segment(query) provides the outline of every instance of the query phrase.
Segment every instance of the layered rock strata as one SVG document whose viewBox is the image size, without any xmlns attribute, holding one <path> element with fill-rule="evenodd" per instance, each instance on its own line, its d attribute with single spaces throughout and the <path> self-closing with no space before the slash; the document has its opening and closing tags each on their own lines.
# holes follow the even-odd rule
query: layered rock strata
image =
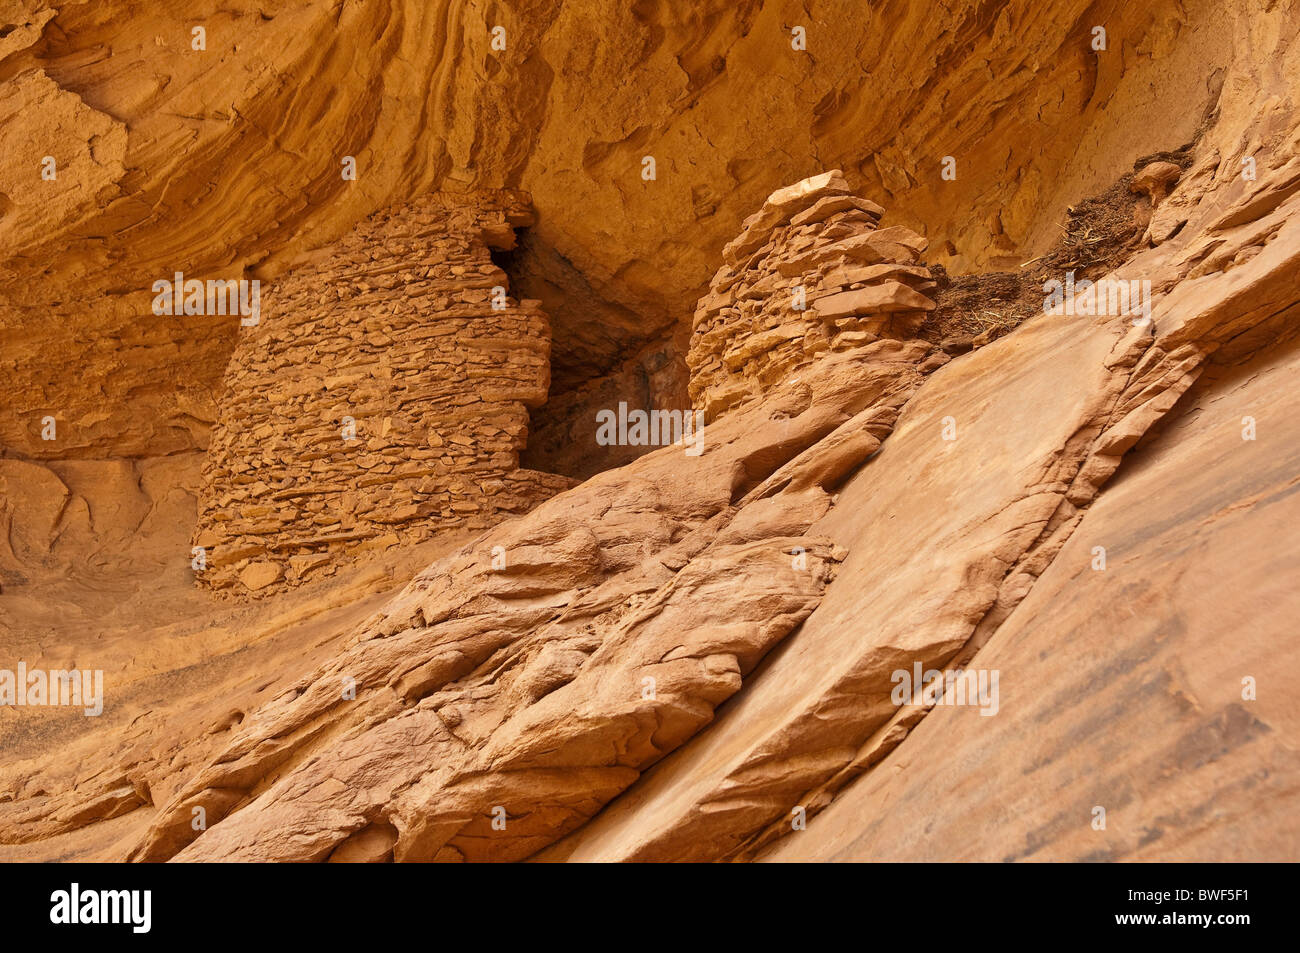
<svg viewBox="0 0 1300 953">
<path fill-rule="evenodd" d="M 258 325 L 244 329 L 226 374 L 220 414 L 203 472 L 194 545 L 203 549 L 206 565 L 197 576 L 208 587 L 258 591 L 337 571 L 347 553 L 426 540 L 442 529 L 482 529 L 509 513 L 523 512 L 572 481 L 518 468 L 518 455 L 527 438 L 528 410 L 545 400 L 549 379 L 549 327 L 536 301 L 508 299 L 505 273 L 491 261 L 490 250 L 512 247 L 515 228 L 532 222 L 525 195 L 513 192 L 486 192 L 468 196 L 439 194 L 372 217 L 341 242 L 314 254 L 267 292 Z"/>
<path fill-rule="evenodd" d="M 526 858 L 587 821 L 657 761 L 701 730 L 768 652 L 814 611 L 845 552 L 805 532 L 833 507 L 833 491 L 882 445 L 901 407 L 921 383 L 930 346 L 919 340 L 860 338 L 807 364 L 800 375 L 771 379 L 763 399 L 727 409 L 693 444 L 662 449 L 547 502 L 525 517 L 500 526 L 429 569 L 350 640 L 349 648 L 252 716 L 197 775 L 177 786 L 132 854 L 135 859 L 424 860 L 509 860 Z M 792 188 L 803 208 L 845 201 L 836 176 L 820 176 Z M 805 247 L 820 248 L 815 231 L 841 231 L 808 215 Z M 201 834 L 189 822 L 198 807 L 213 826 Z M 914 328 L 919 310 L 898 325 Z"/>
<path fill-rule="evenodd" d="M 559 496 L 434 564 L 349 640 L 348 648 L 240 724 L 214 751 L 209 732 L 185 742 L 181 763 L 206 765 L 186 776 L 138 751 L 71 796 L 11 806 L 23 839 L 53 835 L 122 800 L 124 791 L 146 791 L 160 811 L 131 854 L 137 859 L 268 858 L 290 859 L 507 860 L 529 856 L 586 821 L 655 762 L 700 730 L 766 654 L 815 608 L 845 553 L 804 532 L 833 506 L 833 490 L 882 445 L 901 407 L 920 384 L 931 347 L 923 341 L 883 339 L 825 353 L 798 378 L 773 380 L 763 400 L 731 408 L 687 446 L 666 447 Z M 799 186 L 811 206 L 829 178 Z M 200 835 L 191 825 L 195 808 L 203 808 L 210 829 Z"/>
<path fill-rule="evenodd" d="M 1300 711 L 1288 690 L 1300 659 L 1293 621 L 1300 612 L 1300 590 L 1293 584 L 1300 540 L 1291 529 L 1300 521 L 1300 349 L 1296 340 L 1238 365 L 1209 367 L 1173 413 L 1174 420 L 1134 452 L 1021 603 L 977 656 L 979 667 L 1001 672 L 999 716 L 983 717 L 971 708 L 937 705 L 892 756 L 846 789 L 803 831 L 783 837 L 762 857 L 783 861 L 1166 861 L 1295 860 L 1300 850 L 1294 798 L 1300 786 Z M 1263 441 L 1242 441 L 1242 420 L 1256 419 Z M 1105 810 L 1106 829 L 1093 827 L 1099 806 Z M 1107 551 L 1106 569 L 1099 570 L 1097 546 Z"/>
<path fill-rule="evenodd" d="M 1016 267 L 1052 246 L 1064 208 L 1104 188 L 1138 156 L 1188 143 L 1223 87 L 1226 66 L 1243 89 L 1262 89 L 1286 71 L 1263 72 L 1294 42 L 1294 2 L 1171 0 L 1098 9 L 1090 0 L 985 4 L 841 4 L 805 12 L 775 0 L 701 0 L 686 8 L 664 3 L 519 4 L 468 9 L 449 0 L 398 0 L 357 6 L 311 0 L 272 9 L 196 0 L 181 10 L 138 4 L 16 0 L 0 30 L 0 361 L 12 414 L 0 414 L 0 445 L 27 457 L 150 456 L 205 449 L 223 369 L 237 336 L 232 321 L 155 320 L 144 289 L 179 266 L 194 276 L 229 278 L 291 260 L 306 247 L 342 236 L 363 216 L 434 190 L 515 183 L 545 212 L 511 274 L 537 273 L 516 295 L 543 299 L 553 326 L 553 394 L 583 387 L 688 315 L 739 223 L 773 189 L 825 168 L 841 167 L 852 186 L 888 206 L 893 219 L 931 237 L 930 259 L 955 273 Z M 60 441 L 42 441 L 40 420 L 58 416 Z M 358 181 L 339 177 L 343 152 L 358 159 Z M 1095 51 L 1091 29 L 1104 23 L 1110 49 Z M 491 47 L 497 25 L 509 27 L 508 51 Z M 46 154 L 58 159 L 58 180 L 41 178 Z M 640 178 L 647 154 L 659 162 L 656 181 Z M 207 30 L 207 51 L 190 48 L 196 25 Z M 807 28 L 807 49 L 790 45 L 795 25 Z M 944 156 L 956 160 L 956 178 L 942 177 Z M 1256 141 L 1245 133 L 1230 159 Z"/>
<path fill-rule="evenodd" d="M 731 407 L 759 398 L 778 381 L 790 378 L 824 352 L 849 350 L 883 340 L 911 340 L 935 304 L 927 295 L 935 286 L 919 257 L 926 247 L 925 239 L 905 227 L 877 228 L 883 208 L 853 194 L 837 169 L 773 192 L 760 209 L 745 220 L 741 234 L 723 249 L 723 262 L 696 308 L 687 363 L 691 370 L 690 397 L 710 421 Z"/>
<path fill-rule="evenodd" d="M 431 565 L 329 659 L 246 717 L 100 770 L 69 793 L 24 776 L 0 808 L 4 841 L 45 838 L 145 801 L 158 808 L 128 852 L 134 859 L 435 860 L 707 860 L 773 857 L 937 858 L 1226 857 L 1296 855 L 1294 721 L 1284 686 L 1294 663 L 1287 527 L 1296 485 L 1294 351 L 1300 295 L 1299 139 L 1291 126 L 1255 180 L 1244 180 L 1208 146 L 1153 212 L 1149 247 L 1111 277 L 1152 282 L 1151 320 L 1083 312 L 1041 316 L 936 372 L 925 342 L 882 339 L 820 356 L 729 407 L 707 428 L 700 457 L 667 447 L 560 495 Z M 921 666 L 1003 668 L 999 712 L 894 700 L 894 673 Z M 1145 447 L 1148 471 L 1106 487 L 1127 453 Z M 1102 835 L 1088 824 L 1098 802 L 1123 821 Z M 1241 676 L 1264 672 L 1258 701 L 1241 696 Z M 1261 424 L 1259 443 L 1244 441 L 1246 417 Z M 195 808 L 204 808 L 208 830 L 194 831 Z M 1097 570 L 1097 545 L 1109 552 L 1109 568 Z M 808 821 L 792 834 L 792 811 Z"/>
<path fill-rule="evenodd" d="M 778 385 L 768 403 L 739 410 L 705 429 L 702 453 L 692 457 L 682 445 L 660 449 L 619 470 L 604 472 L 434 564 L 350 639 L 349 647 L 248 718 L 201 770 L 173 790 L 131 856 L 140 860 L 279 859 L 513 860 L 525 858 L 590 818 L 652 764 L 711 722 L 714 708 L 737 691 L 765 654 L 814 610 L 844 553 L 805 531 L 832 506 L 834 488 L 881 445 L 901 405 L 922 379 L 916 362 L 856 352 L 828 357 L 802 380 Z M 190 820 L 201 806 L 209 822 L 207 832 L 194 831 Z"/>
<path fill-rule="evenodd" d="M 938 370 L 909 403 L 880 454 L 843 486 L 838 505 L 813 527 L 851 550 L 823 601 L 710 729 L 661 763 L 593 822 L 540 856 L 547 860 L 942 859 L 1293 859 L 1300 848 L 1300 828 L 1286 815 L 1300 776 L 1294 745 L 1296 720 L 1283 687 L 1294 670 L 1291 524 L 1300 459 L 1293 439 L 1300 304 L 1300 137 L 1292 120 L 1253 180 L 1205 144 L 1176 189 L 1154 207 L 1150 242 L 1108 278 L 1151 283 L 1151 318 L 1109 314 L 1039 315 L 1005 337 Z M 926 669 L 1001 672 L 1000 698 L 989 706 L 895 700 L 896 675 L 919 663 Z M 1140 442 L 1149 444 L 1130 480 L 1113 492 L 1106 483 Z M 1112 813 L 1105 832 L 1091 826 L 1097 805 Z M 1245 689 L 1264 680 L 1280 689 L 1265 694 Z"/>
</svg>

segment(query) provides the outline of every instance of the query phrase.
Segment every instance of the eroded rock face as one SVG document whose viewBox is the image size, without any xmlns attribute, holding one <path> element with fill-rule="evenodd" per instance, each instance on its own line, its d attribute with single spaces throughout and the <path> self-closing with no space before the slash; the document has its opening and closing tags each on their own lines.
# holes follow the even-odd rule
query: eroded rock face
<svg viewBox="0 0 1300 953">
<path fill-rule="evenodd" d="M 499 192 L 434 196 L 372 218 L 344 241 L 320 252 L 268 290 L 257 325 L 245 329 L 226 373 L 221 413 L 206 461 L 194 544 L 204 550 L 207 565 L 197 576 L 207 586 L 256 592 L 348 566 L 347 553 L 419 542 L 447 529 L 482 529 L 509 513 L 525 511 L 571 481 L 518 468 L 518 456 L 527 436 L 528 410 L 545 400 L 549 379 L 549 326 L 536 301 L 508 299 L 506 275 L 490 260 L 490 248 L 512 248 L 515 228 L 534 221 L 522 193 Z"/>
<path fill-rule="evenodd" d="M 547 860 L 868 859 L 1004 859 L 1293 858 L 1300 852 L 1300 828 L 1278 810 L 1300 769 L 1290 746 L 1295 721 L 1283 702 L 1257 706 L 1241 680 L 1260 666 L 1260 643 L 1279 646 L 1289 638 L 1292 600 L 1261 596 L 1245 610 L 1243 588 L 1265 595 L 1293 561 L 1285 514 L 1296 464 L 1290 425 L 1280 421 L 1268 460 L 1252 463 L 1255 414 L 1276 418 L 1293 387 L 1300 301 L 1300 137 L 1293 117 L 1258 179 L 1246 179 L 1205 146 L 1178 188 L 1159 204 L 1143 249 L 1110 278 L 1149 281 L 1156 297 L 1151 315 L 1047 314 L 933 374 L 907 405 L 882 452 L 844 486 L 837 506 L 813 527 L 851 550 L 828 592 L 794 637 L 781 645 L 712 727 L 648 772 L 627 796 L 540 857 Z M 924 670 L 1001 671 L 1000 700 L 962 706 L 893 694 L 918 662 Z M 1179 421 L 1149 440 L 1137 472 L 1108 503 L 1106 482 L 1133 448 L 1186 398 L 1203 375 L 1207 383 Z M 1103 836 L 1090 825 L 1099 804 L 1123 819 Z M 1241 821 L 1259 806 L 1269 818 L 1265 837 Z M 1292 673 L 1293 654 L 1282 648 L 1269 658 Z M 1237 560 L 1248 560 L 1255 574 L 1247 585 Z M 1025 819 L 1007 821 L 1008 802 Z"/>
<path fill-rule="evenodd" d="M 368 215 L 439 189 L 510 186 L 528 189 L 540 214 L 517 271 L 516 296 L 541 299 L 554 327 L 553 394 L 565 394 L 619 368 L 640 346 L 683 323 L 718 265 L 718 251 L 770 191 L 831 167 L 931 242 L 929 257 L 955 271 L 1018 267 L 1055 241 L 1062 208 L 1105 187 L 1137 157 L 1188 143 L 1217 97 L 1235 51 L 1249 49 L 1256 66 L 1270 55 L 1282 13 L 1272 4 L 1162 1 L 1107 11 L 1108 50 L 1093 50 L 1094 5 L 1088 0 L 921 6 L 903 0 L 802 11 L 772 0 L 708 0 L 685 7 L 661 2 L 510 3 L 470 10 L 448 0 L 393 0 L 340 7 L 334 0 L 268 2 L 247 10 L 205 0 L 174 10 L 139 4 L 17 0 L 0 43 L 5 74 L 0 188 L 0 332 L 13 415 L 0 416 L 0 442 L 25 456 L 150 456 L 205 448 L 238 322 L 155 318 L 149 313 L 149 284 L 178 270 L 197 278 L 273 280 L 304 251 L 335 242 Z M 52 413 L 67 427 L 59 445 L 40 440 L 40 419 Z M 59 179 L 40 178 L 45 155 L 56 157 Z M 1244 135 L 1223 158 L 1237 162 L 1253 139 Z M 490 48 L 497 25 L 507 28 L 507 50 Z M 194 26 L 206 28 L 206 51 L 191 48 Z M 345 156 L 357 159 L 357 180 L 340 176 Z M 640 177 L 647 154 L 658 160 L 655 180 Z M 940 178 L 945 155 L 956 159 L 956 179 Z M 806 50 L 791 46 L 795 24 L 806 28 Z M 76 364 L 78 380 L 49 371 Z"/>
<path fill-rule="evenodd" d="M 431 566 L 352 638 L 350 647 L 249 718 L 218 754 L 165 804 L 132 858 L 343 860 L 383 840 L 375 831 L 395 831 L 383 852 L 398 860 L 505 860 L 525 858 L 587 820 L 659 759 L 709 723 L 715 706 L 734 694 L 762 657 L 813 611 L 844 552 L 805 532 L 833 503 L 829 491 L 881 445 L 902 403 L 922 379 L 914 363 L 881 361 L 859 351 L 830 356 L 801 380 L 775 388 L 764 404 L 737 411 L 706 429 L 698 456 L 683 444 L 657 451 L 624 468 L 599 475 Z M 201 834 L 190 825 L 195 807 L 205 810 L 210 828 Z"/>
<path fill-rule="evenodd" d="M 67 758 L 47 756 L 71 731 L 30 711 L 0 726 L 23 754 L 0 765 L 0 856 L 157 860 L 1294 859 L 1300 855 L 1294 680 L 1297 333 L 1300 328 L 1300 49 L 1291 5 L 1130 5 L 1108 17 L 1109 50 L 1090 49 L 1088 4 L 881 8 L 809 31 L 809 53 L 790 58 L 787 9 L 769 4 L 512 9 L 510 58 L 489 58 L 481 15 L 422 4 L 308 5 L 212 20 L 245 28 L 227 63 L 274 62 L 218 107 L 204 101 L 201 59 L 162 54 L 175 74 L 123 92 L 121 60 L 73 69 L 98 42 L 150 64 L 184 23 L 143 18 L 126 29 L 93 4 L 27 14 L 0 42 L 9 75 L 58 130 L 106 208 L 70 192 L 44 208 L 16 177 L 0 234 L 21 244 L 0 271 L 0 330 L 15 412 L 0 424 L 5 446 L 42 460 L 0 459 L 0 630 L 50 657 L 80 658 L 85 649 L 40 595 L 106 525 L 124 542 L 185 522 L 192 469 L 218 407 L 211 395 L 237 322 L 137 321 L 139 289 L 192 254 L 186 273 L 281 276 L 310 313 L 322 305 L 297 278 L 304 248 L 327 245 L 365 214 L 449 183 L 532 185 L 542 212 L 519 270 L 554 298 L 564 413 L 549 419 L 547 455 L 577 473 L 564 434 L 607 395 L 675 395 L 682 382 L 655 359 L 691 334 L 692 396 L 713 412 L 701 444 L 660 448 L 420 560 L 424 568 L 312 577 L 308 563 L 248 558 L 234 583 L 271 598 L 228 606 L 215 628 L 192 587 L 182 621 L 156 607 L 133 632 L 120 612 L 110 650 L 130 705 L 111 694 L 105 729 L 81 729 Z M 1028 266 L 1068 204 L 1163 149 L 1178 156 L 1134 169 L 1133 244 L 1077 233 L 1072 248 L 1108 242 L 1106 279 L 1136 282 L 1150 313 L 1098 313 L 1097 300 L 937 352 L 914 333 L 933 293 L 923 264 Z M 999 672 L 996 699 L 898 698 L 898 675 L 919 669 Z M 324 309 L 378 352 L 406 354 L 383 312 Z M 305 442 L 268 461 L 230 427 L 221 446 L 261 467 L 332 466 Z M 359 99 L 283 80 L 296 69 L 369 78 Z M 34 423 L 54 399 L 72 424 L 66 443 L 45 447 Z M 86 354 L 93 386 L 46 374 L 48 355 Z M 362 157 L 363 190 L 335 179 L 343 138 Z M 319 511 L 294 503 L 293 520 L 328 528 L 344 520 L 333 500 Z M 364 258 L 365 295 L 384 296 L 387 264 Z M 386 374 L 340 383 L 390 393 Z M 4 129 L 17 154 L 40 142 Z M 695 327 L 669 327 L 699 299 Z M 639 177 L 645 154 L 658 158 L 658 178 Z M 412 431 L 390 428 L 405 460 Z M 113 450 L 140 460 L 75 460 Z"/>
<path fill-rule="evenodd" d="M 1293 580 L 1300 498 L 1294 491 L 1300 441 L 1300 362 L 1294 340 L 1237 366 L 1211 365 L 1171 415 L 1172 419 L 1131 455 L 1025 598 L 976 657 L 979 667 L 1000 671 L 1001 713 L 983 718 L 976 708 L 937 705 L 888 761 L 845 790 L 803 832 L 781 838 L 763 858 L 773 860 L 1037 861 L 1294 860 L 1298 846 L 1293 803 L 1300 767 L 1292 742 L 1300 728 L 1287 685 L 1298 664 L 1292 623 L 1300 606 Z M 1241 439 L 1242 420 L 1250 417 L 1280 440 L 1278 449 Z M 1098 806 L 1105 810 L 1106 831 L 1092 827 Z M 1098 572 L 1096 546 L 1105 549 L 1107 568 Z M 1258 686 L 1246 699 L 1244 678 Z"/>
<path fill-rule="evenodd" d="M 700 730 L 761 659 L 815 608 L 842 554 L 803 532 L 832 505 L 828 494 L 879 448 L 901 405 L 919 384 L 929 344 L 858 333 L 778 365 L 750 408 L 711 404 L 717 420 L 700 436 L 593 479 L 428 570 L 358 636 L 353 648 L 253 718 L 217 759 L 168 803 L 133 856 L 139 859 L 347 859 L 380 846 L 396 860 L 508 860 L 525 858 L 582 824 L 654 763 Z M 873 224 L 876 207 L 848 194 L 838 174 L 830 172 L 775 193 L 728 253 L 749 258 L 776 243 L 765 274 L 817 268 L 838 276 L 853 252 L 877 262 L 918 240 L 899 229 L 891 234 L 852 227 Z M 916 330 L 925 314 L 910 297 L 900 316 L 873 301 L 859 321 L 899 335 Z M 890 286 L 840 276 L 820 283 L 821 299 L 877 292 Z M 672 497 L 657 492 L 671 470 L 691 476 Z M 216 826 L 196 838 L 190 821 L 197 808 Z M 730 303 L 762 295 L 738 284 Z M 771 230 L 788 221 L 791 227 L 775 240 Z M 801 380 L 778 371 L 804 368 Z"/>
</svg>

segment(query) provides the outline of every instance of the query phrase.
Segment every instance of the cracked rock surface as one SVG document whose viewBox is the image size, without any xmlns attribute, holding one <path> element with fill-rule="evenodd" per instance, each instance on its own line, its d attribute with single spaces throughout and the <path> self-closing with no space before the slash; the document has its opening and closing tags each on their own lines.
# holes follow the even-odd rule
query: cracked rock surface
<svg viewBox="0 0 1300 953">
<path fill-rule="evenodd" d="M 1300 852 L 1296 639 L 1300 442 L 1300 50 L 1295 3 L 1129 5 L 1107 12 L 1108 52 L 1089 49 L 1090 4 L 876 5 L 860 18 L 772 3 L 507 4 L 508 56 L 485 48 L 490 12 L 439 3 L 269 4 L 258 14 L 206 10 L 211 58 L 188 49 L 189 20 L 135 6 L 13 0 L 0 15 L 0 390 L 0 666 L 103 669 L 104 714 L 0 705 L 0 859 L 186 861 L 1296 860 Z M 229 316 L 149 314 L 149 282 L 175 273 L 266 282 L 265 325 L 243 330 Z M 593 412 L 623 402 L 703 412 L 707 425 L 675 443 L 586 453 Z M 1022 301 L 1031 262 L 1099 278 L 1055 313 Z M 899 694 L 900 674 L 939 670 L 997 675 L 992 695 Z M 1089 207 L 1088 224 L 1122 207 L 1123 230 L 1060 224 L 1075 203 L 1115 186 L 1127 204 Z M 988 332 L 946 335 L 961 279 L 960 318 L 987 304 Z M 336 454 L 337 417 L 359 407 L 361 445 Z M 188 569 L 192 544 L 215 547 L 208 588 Z M 809 17 L 809 51 L 790 51 L 790 17 Z M 43 194 L 39 171 L 48 152 L 60 171 Z M 339 177 L 342 156 L 358 159 L 358 179 Z"/>
</svg>

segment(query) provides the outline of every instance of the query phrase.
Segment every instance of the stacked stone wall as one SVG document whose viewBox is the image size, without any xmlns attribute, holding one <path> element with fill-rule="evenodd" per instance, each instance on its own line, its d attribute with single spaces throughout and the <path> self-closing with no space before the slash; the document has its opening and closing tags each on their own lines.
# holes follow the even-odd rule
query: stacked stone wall
<svg viewBox="0 0 1300 953">
<path fill-rule="evenodd" d="M 437 194 L 372 217 L 335 245 L 316 252 L 265 292 L 258 325 L 244 328 L 225 375 L 220 410 L 203 475 L 194 545 L 203 549 L 199 581 L 215 588 L 260 591 L 335 572 L 358 552 L 423 541 L 447 530 L 486 528 L 509 514 L 522 512 L 572 483 L 563 477 L 518 469 L 518 456 L 527 439 L 529 409 L 545 401 L 549 383 L 550 327 L 537 302 L 506 297 L 507 277 L 490 257 L 490 250 L 514 247 L 514 229 L 533 222 L 526 195 L 509 190 L 463 195 Z"/>
<path fill-rule="evenodd" d="M 723 263 L 697 307 L 687 362 L 691 372 L 690 397 L 710 422 L 729 409 L 754 400 L 824 352 L 861 348 L 882 340 L 911 340 L 935 304 L 929 295 L 936 287 L 921 259 L 926 239 L 901 226 L 878 228 L 882 207 L 853 193 L 838 171 L 831 171 L 774 192 L 758 212 L 746 219 L 741 234 L 723 249 Z"/>
</svg>

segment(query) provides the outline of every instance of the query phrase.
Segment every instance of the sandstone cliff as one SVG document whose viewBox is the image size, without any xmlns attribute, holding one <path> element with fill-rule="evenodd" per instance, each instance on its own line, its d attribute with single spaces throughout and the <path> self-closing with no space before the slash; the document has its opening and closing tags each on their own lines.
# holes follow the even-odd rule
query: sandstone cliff
<svg viewBox="0 0 1300 953">
<path fill-rule="evenodd" d="M 297 4 L 165 14 L 132 6 L 13 0 L 0 12 L 0 390 L 0 668 L 103 670 L 103 715 L 49 706 L 0 707 L 0 859 L 415 861 L 1278 859 L 1300 857 L 1295 641 L 1300 395 L 1300 13 L 1293 3 L 1025 4 L 694 4 Z M 259 319 L 151 309 L 151 283 L 174 274 L 263 286 Z M 658 439 L 603 441 L 596 415 L 620 406 L 643 412 Z M 957 671 L 972 680 L 899 695 L 916 673 Z"/>
</svg>

